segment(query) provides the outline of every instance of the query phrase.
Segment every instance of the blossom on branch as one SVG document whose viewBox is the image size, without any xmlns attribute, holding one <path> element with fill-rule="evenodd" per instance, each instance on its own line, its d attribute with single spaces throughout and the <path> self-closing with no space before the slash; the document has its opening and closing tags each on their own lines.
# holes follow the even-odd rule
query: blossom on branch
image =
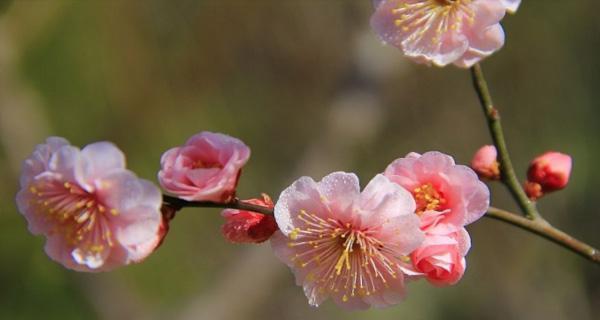
<svg viewBox="0 0 600 320">
<path fill-rule="evenodd" d="M 416 206 L 411 194 L 382 175 L 376 175 L 361 193 L 357 176 L 350 173 L 337 172 L 324 177 L 319 183 L 308 177 L 300 178 L 283 191 L 275 207 L 275 217 L 280 229 L 270 240 L 277 256 L 291 268 L 295 274 L 297 284 L 303 287 L 310 305 L 317 306 L 328 298 L 346 309 L 365 309 L 371 307 L 387 307 L 398 303 L 403 299 L 405 290 L 403 268 L 409 259 L 408 255 L 423 242 L 423 234 L 419 227 L 419 220 L 414 212 Z"/>
<path fill-rule="evenodd" d="M 455 164 L 453 158 L 439 152 L 428 152 L 422 155 L 415 153 L 410 153 L 405 157 L 396 160 L 389 165 L 384 173 L 389 179 L 405 188 L 411 192 L 416 202 L 415 215 L 420 218 L 420 228 L 425 234 L 425 241 L 410 256 L 411 265 L 407 269 L 407 273 L 416 277 L 423 277 L 436 286 L 452 285 L 460 280 L 466 268 L 466 262 L 464 258 L 470 247 L 470 238 L 464 226 L 477 220 L 486 212 L 489 206 L 489 190 L 477 177 L 475 173 L 468 167 Z"/>
<path fill-rule="evenodd" d="M 397 159 L 388 166 L 383 174 L 391 180 L 410 191 L 413 195 L 417 204 L 416 214 L 422 219 L 422 228 L 430 228 L 431 232 L 443 233 L 456 232 L 464 226 L 477 220 L 485 213 L 489 206 L 489 190 L 485 184 L 479 180 L 476 174 L 469 167 L 462 165 L 456 165 L 453 158 L 440 152 L 433 151 L 422 154 L 410 153 L 405 157 Z M 433 226 L 437 230 L 432 230 Z"/>
<path fill-rule="evenodd" d="M 417 63 L 432 64 L 439 66 L 445 66 L 451 63 L 459 67 L 468 68 L 502 47 L 504 43 L 504 32 L 499 22 L 504 16 L 507 10 L 516 10 L 519 1 L 501 0 L 382 0 L 374 1 L 376 9 L 371 19 L 371 26 L 385 43 L 392 45 L 402 50 L 405 55 Z"/>
<path fill-rule="evenodd" d="M 478 150 L 475 154 L 471 162 L 471 168 L 482 178 L 493 180 L 499 180 L 501 176 L 500 175 L 500 166 L 497 160 L 497 151 L 494 145 L 485 145 Z"/>
<path fill-rule="evenodd" d="M 173 148 L 164 153 L 161 159 L 161 169 L 158 174 L 158 178 L 162 187 L 169 192 L 183 199 L 190 201 L 204 201 L 227 202 L 234 196 L 241 170 L 250 157 L 250 149 L 241 141 L 225 134 L 215 133 L 205 131 L 192 136 L 183 146 Z"/>
<path fill-rule="evenodd" d="M 231 242 L 236 243 L 260 243 L 269 239 L 278 228 L 273 215 L 267 215 L 255 212 L 235 209 L 224 209 L 222 215 L 226 221 L 221 230 L 225 238 Z M 244 202 L 269 208 L 273 208 L 273 203 L 269 195 L 263 194 L 261 199 L 255 199 L 245 200 Z"/>
<path fill-rule="evenodd" d="M 143 260 L 154 250 L 162 237 L 160 229 L 161 221 L 160 210 L 162 199 L 159 189 L 149 181 L 137 178 L 135 174 L 125 168 L 125 158 L 122 152 L 113 144 L 106 142 L 93 143 L 82 149 L 72 146 L 64 138 L 50 137 L 45 144 L 38 145 L 28 159 L 24 161 L 20 179 L 21 189 L 17 195 L 18 210 L 27 218 L 29 230 L 34 234 L 47 236 L 45 251 L 50 257 L 70 269 L 93 272 L 110 270 L 116 267 Z"/>
<path fill-rule="evenodd" d="M 565 188 L 567 185 L 569 180 L 572 167 L 572 160 L 569 155 L 558 152 L 551 151 L 543 154 L 535 158 L 530 164 L 527 174 L 527 181 L 525 185 L 525 189 L 528 195 L 532 199 L 536 199 L 542 196 L 546 193 L 559 190 Z"/>
</svg>

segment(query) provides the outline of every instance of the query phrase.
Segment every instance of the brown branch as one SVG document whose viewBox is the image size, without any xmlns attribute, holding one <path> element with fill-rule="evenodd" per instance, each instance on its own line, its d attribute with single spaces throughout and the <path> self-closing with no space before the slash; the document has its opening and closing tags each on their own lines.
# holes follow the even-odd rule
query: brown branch
<svg viewBox="0 0 600 320">
<path fill-rule="evenodd" d="M 491 136 L 498 153 L 502 182 L 507 188 L 527 218 L 532 220 L 541 217 L 535 206 L 534 202 L 530 201 L 522 187 L 517 177 L 511 161 L 505 139 L 498 109 L 494 105 L 490 92 L 482 70 L 480 64 L 476 64 L 470 69 L 474 88 L 477 94 L 484 113 Z"/>
<path fill-rule="evenodd" d="M 225 203 L 221 203 L 209 201 L 189 201 L 167 195 L 163 195 L 163 200 L 166 204 L 175 209 L 179 210 L 185 207 L 194 207 L 217 208 L 225 208 L 243 210 L 256 212 L 270 215 L 274 214 L 273 209 L 264 206 L 252 204 L 235 198 L 230 201 Z"/>
<path fill-rule="evenodd" d="M 489 207 L 486 217 L 500 220 L 520 228 L 538 235 L 559 245 L 597 264 L 600 264 L 600 252 L 595 248 L 581 241 L 574 238 L 568 234 L 554 227 L 546 221 L 540 218 L 533 220 L 528 219 L 517 214 L 493 207 Z"/>
<path fill-rule="evenodd" d="M 533 220 L 528 219 L 514 213 L 503 210 L 498 208 L 490 207 L 486 215 L 487 217 L 503 221 L 543 237 L 600 265 L 600 254 L 598 250 L 587 244 L 576 239 L 560 230 L 555 228 L 541 218 Z M 226 203 L 221 203 L 206 201 L 188 201 L 167 195 L 163 195 L 164 205 L 176 210 L 180 210 L 186 207 L 226 208 L 250 211 L 266 214 L 274 214 L 273 209 L 265 206 L 257 205 L 248 203 L 235 198 L 231 201 Z M 170 216 L 166 219 L 171 220 L 173 216 Z M 162 212 L 170 212 L 170 210 L 165 210 Z"/>
</svg>

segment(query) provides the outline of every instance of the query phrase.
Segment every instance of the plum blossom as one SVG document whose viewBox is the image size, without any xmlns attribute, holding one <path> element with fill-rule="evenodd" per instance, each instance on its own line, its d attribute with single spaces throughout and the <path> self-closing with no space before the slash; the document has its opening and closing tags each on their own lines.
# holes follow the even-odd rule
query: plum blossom
<svg viewBox="0 0 600 320">
<path fill-rule="evenodd" d="M 412 193 L 417 205 L 415 213 L 421 218 L 421 229 L 428 229 L 430 233 L 445 234 L 458 231 L 462 227 L 479 219 L 487 210 L 489 206 L 489 191 L 486 185 L 480 181 L 474 171 L 465 165 L 456 165 L 452 157 L 435 151 L 422 154 L 410 153 L 405 157 L 397 159 L 388 166 L 384 173 L 390 180 L 398 184 Z"/>
<path fill-rule="evenodd" d="M 418 275 L 422 275 L 431 283 L 437 286 L 443 286 L 452 285 L 458 282 L 462 277 L 466 268 L 466 261 L 465 257 L 470 247 L 470 237 L 466 230 L 463 228 L 456 232 L 445 235 L 431 234 L 426 233 L 425 240 L 422 245 L 410 254 L 412 265 L 412 270 Z"/>
<path fill-rule="evenodd" d="M 489 204 L 489 191 L 470 168 L 460 165 L 456 165 L 452 157 L 436 151 L 423 154 L 409 153 L 406 157 L 395 160 L 387 168 L 384 173 L 389 179 L 405 188 L 411 192 L 416 202 L 415 214 L 420 218 L 420 227 L 425 235 L 425 240 L 419 247 L 410 254 L 410 264 L 404 272 L 415 277 L 423 277 L 436 286 L 452 285 L 459 281 L 462 277 L 466 268 L 465 256 L 470 248 L 470 238 L 464 226 L 478 219 L 487 211 Z"/>
<path fill-rule="evenodd" d="M 275 217 L 280 230 L 273 235 L 271 242 L 276 255 L 292 269 L 296 277 L 296 283 L 303 287 L 310 305 L 317 306 L 329 298 L 342 307 L 348 309 L 365 309 L 371 307 L 387 307 L 398 303 L 403 299 L 405 288 L 402 268 L 409 260 L 408 255 L 423 242 L 423 234 L 419 227 L 419 220 L 415 214 L 415 204 L 411 194 L 382 175 L 376 175 L 361 193 L 358 178 L 353 173 L 335 172 L 316 182 L 308 177 L 302 177 L 282 192 L 275 208 Z"/>
<path fill-rule="evenodd" d="M 117 147 L 107 142 L 99 142 L 91 144 L 82 149 L 70 145 L 67 140 L 57 137 L 50 137 L 45 144 L 38 145 L 28 159 L 24 161 L 20 181 L 21 187 L 16 199 L 19 210 L 27 220 L 29 229 L 33 234 L 47 236 L 45 251 L 52 259 L 73 270 L 93 272 L 104 271 L 142 260 L 152 253 L 163 236 L 160 231 L 162 197 L 158 188 L 148 181 L 137 178 L 135 174 L 125 168 L 125 157 Z"/>
<path fill-rule="evenodd" d="M 234 196 L 241 169 L 246 163 L 250 156 L 250 149 L 241 141 L 225 134 L 215 133 L 205 131 L 192 136 L 183 146 L 173 148 L 164 153 L 161 159 L 161 169 L 158 174 L 159 181 L 162 187 L 169 192 L 183 199 L 190 201 L 205 201 L 226 202 Z"/>
<path fill-rule="evenodd" d="M 527 177 L 528 181 L 526 182 L 525 189 L 531 199 L 537 199 L 546 193 L 559 190 L 565 188 L 567 185 L 569 180 L 572 167 L 572 160 L 570 156 L 559 152 L 549 151 L 533 159 L 528 168 Z"/>
<path fill-rule="evenodd" d="M 402 50 L 404 54 L 415 62 L 430 65 L 445 66 L 451 63 L 459 67 L 468 68 L 501 48 L 504 43 L 504 32 L 499 22 L 504 16 L 507 10 L 516 10 L 519 1 L 508 0 L 374 0 L 376 9 L 371 19 L 371 25 L 383 41 Z"/>
<path fill-rule="evenodd" d="M 471 162 L 471 168 L 481 177 L 486 179 L 495 180 L 500 180 L 500 168 L 499 163 L 497 160 L 497 151 L 494 145 L 483 145 L 475 154 Z"/>
<path fill-rule="evenodd" d="M 222 211 L 222 215 L 226 221 L 222 228 L 222 232 L 225 238 L 231 242 L 236 243 L 260 243 L 269 239 L 278 228 L 275 219 L 272 215 L 267 215 L 255 212 L 233 209 L 227 209 Z M 269 195 L 263 194 L 261 199 L 255 199 L 245 200 L 244 202 L 252 204 L 259 205 L 270 208 L 273 208 L 274 205 Z"/>
</svg>

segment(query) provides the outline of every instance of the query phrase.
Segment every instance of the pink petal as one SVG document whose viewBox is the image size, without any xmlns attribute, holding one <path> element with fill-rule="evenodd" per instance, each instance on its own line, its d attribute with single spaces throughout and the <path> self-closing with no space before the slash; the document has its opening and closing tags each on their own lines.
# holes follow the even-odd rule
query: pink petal
<svg viewBox="0 0 600 320">
<path fill-rule="evenodd" d="M 321 196 L 321 201 L 328 206 L 329 211 L 335 211 L 340 219 L 351 219 L 353 202 L 360 193 L 360 187 L 358 178 L 355 174 L 342 172 L 334 172 L 324 177 L 317 185 L 318 190 Z"/>
<path fill-rule="evenodd" d="M 95 187 L 94 182 L 97 179 L 109 173 L 114 170 L 123 170 L 125 167 L 125 156 L 114 144 L 107 142 L 98 142 L 86 146 L 81 152 L 81 158 L 76 173 L 76 180 L 89 192 L 93 192 Z"/>
<path fill-rule="evenodd" d="M 282 192 L 274 208 L 275 217 L 280 230 L 284 235 L 288 236 L 295 228 L 297 216 L 301 210 L 320 215 L 327 211 L 325 206 L 321 203 L 321 195 L 316 182 L 311 177 L 301 177 Z"/>
</svg>

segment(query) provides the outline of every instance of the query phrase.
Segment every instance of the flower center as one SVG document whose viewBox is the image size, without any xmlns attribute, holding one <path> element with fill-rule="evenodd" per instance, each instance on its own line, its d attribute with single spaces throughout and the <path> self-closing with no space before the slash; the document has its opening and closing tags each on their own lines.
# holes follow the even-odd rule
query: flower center
<svg viewBox="0 0 600 320">
<path fill-rule="evenodd" d="M 306 279 L 314 284 L 320 294 L 343 292 L 342 301 L 346 302 L 353 296 L 368 296 L 388 286 L 388 282 L 398 276 L 398 266 L 401 259 L 407 257 L 398 257 L 394 250 L 375 237 L 377 230 L 356 228 L 352 224 L 329 218 L 325 219 L 301 209 L 298 218 L 304 225 L 293 230 L 289 236 L 288 246 L 296 248 L 297 254 L 291 259 L 300 268 L 311 268 Z"/>
<path fill-rule="evenodd" d="M 447 200 L 443 196 L 443 194 L 439 192 L 435 189 L 431 183 L 427 183 L 418 187 L 413 190 L 413 194 L 417 207 L 415 212 L 419 215 L 423 214 L 425 211 L 436 210 L 440 210 L 446 204 Z"/>
<path fill-rule="evenodd" d="M 217 162 L 211 162 L 199 160 L 195 160 L 197 161 L 193 162 L 191 168 L 194 169 L 210 169 L 215 168 L 222 169 L 223 167 L 223 165 Z"/>
<path fill-rule="evenodd" d="M 115 216 L 119 214 L 117 210 L 108 208 L 99 202 L 94 195 L 84 190 L 75 183 L 55 181 L 37 181 L 30 186 L 29 190 L 34 196 L 33 204 L 40 208 L 39 212 L 45 214 L 44 219 L 52 223 L 55 227 L 49 232 L 62 234 L 68 243 L 89 254 L 100 254 L 108 247 L 113 247 L 112 233 L 108 226 L 109 215 Z"/>
<path fill-rule="evenodd" d="M 451 5 L 461 0 L 437 0 L 435 1 L 441 5 Z"/>
<path fill-rule="evenodd" d="M 405 41 L 410 42 L 417 42 L 425 38 L 430 38 L 431 44 L 436 45 L 440 44 L 444 33 L 451 30 L 460 31 L 465 20 L 471 25 L 474 21 L 475 12 L 470 6 L 473 0 L 423 0 L 411 3 L 403 2 L 396 8 L 390 12 L 398 17 L 393 21 L 397 27 L 410 34 Z"/>
</svg>

